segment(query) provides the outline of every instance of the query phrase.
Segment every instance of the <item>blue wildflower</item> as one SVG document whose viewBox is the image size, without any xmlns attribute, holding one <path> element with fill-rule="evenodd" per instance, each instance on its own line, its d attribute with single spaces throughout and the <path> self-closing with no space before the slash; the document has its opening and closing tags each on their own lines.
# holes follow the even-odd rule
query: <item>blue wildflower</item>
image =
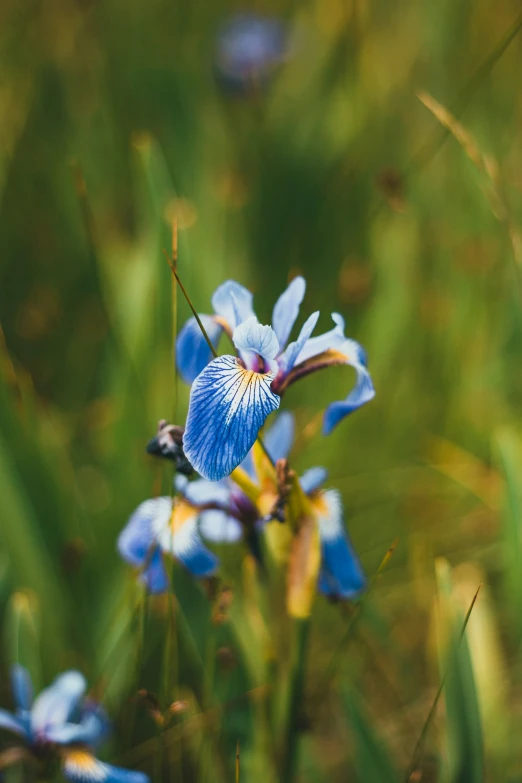
<svg viewBox="0 0 522 783">
<path fill-rule="evenodd" d="M 260 324 L 253 310 L 251 293 L 235 281 L 227 281 L 215 291 L 212 300 L 215 316 L 204 315 L 201 320 L 215 348 L 223 331 L 231 337 L 237 351 L 238 356 L 224 355 L 212 360 L 212 353 L 194 318 L 188 321 L 178 335 L 176 352 L 179 370 L 184 380 L 192 385 L 186 429 L 183 438 L 184 451 L 191 464 L 205 478 L 216 481 L 230 474 L 246 457 L 268 415 L 279 407 L 281 396 L 292 383 L 310 373 L 331 365 L 349 364 L 356 370 L 357 382 L 346 399 L 329 404 L 324 416 L 323 431 L 326 435 L 346 416 L 373 398 L 375 393 L 363 348 L 355 341 L 344 336 L 344 319 L 337 313 L 332 314 L 335 327 L 321 336 L 311 337 L 319 316 L 316 311 L 304 322 L 296 341 L 288 343 L 305 291 L 305 280 L 297 276 L 275 303 L 271 326 Z"/>
<path fill-rule="evenodd" d="M 80 783 L 148 783 L 148 778 L 144 773 L 127 770 L 104 763 L 96 758 L 93 751 L 108 733 L 108 721 L 102 708 L 95 703 L 85 699 L 86 681 L 82 674 L 72 669 L 57 677 L 50 687 L 46 688 L 33 700 L 33 688 L 30 676 L 24 667 L 15 664 L 11 673 L 12 687 L 16 710 L 14 714 L 0 709 L 0 727 L 16 735 L 40 763 L 60 759 L 64 776 L 70 780 Z"/>
<path fill-rule="evenodd" d="M 265 82 L 275 69 L 287 59 L 290 51 L 288 29 L 286 25 L 279 19 L 246 14 L 237 15 L 226 22 L 218 32 L 215 65 L 217 76 L 223 85 L 237 91 L 244 91 Z"/>
</svg>

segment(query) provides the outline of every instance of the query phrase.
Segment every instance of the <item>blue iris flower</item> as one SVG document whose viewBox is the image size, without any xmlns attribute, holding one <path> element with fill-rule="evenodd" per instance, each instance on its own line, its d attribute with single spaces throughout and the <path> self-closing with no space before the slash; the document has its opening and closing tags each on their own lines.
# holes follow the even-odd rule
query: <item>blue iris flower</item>
<svg viewBox="0 0 522 783">
<path fill-rule="evenodd" d="M 236 91 L 242 92 L 260 84 L 264 84 L 276 68 L 288 58 L 290 53 L 288 28 L 280 19 L 244 13 L 234 16 L 225 23 L 218 32 L 215 62 L 216 73 L 222 85 Z"/>
<path fill-rule="evenodd" d="M 58 758 L 61 762 L 63 774 L 67 779 L 80 783 L 148 783 L 149 779 L 144 773 L 127 770 L 104 763 L 96 758 L 93 751 L 108 734 L 108 721 L 102 708 L 95 703 L 85 699 L 86 681 L 82 674 L 72 669 L 57 677 L 50 687 L 46 688 L 33 701 L 33 688 L 29 672 L 19 664 L 12 668 L 11 675 L 12 687 L 16 710 L 14 714 L 0 709 L 0 727 L 18 736 L 38 760 Z"/>
<path fill-rule="evenodd" d="M 145 501 L 132 515 L 118 542 L 120 554 L 130 563 L 141 568 L 141 578 L 150 593 L 162 593 L 168 590 L 168 578 L 163 559 L 164 555 L 176 557 L 196 577 L 210 576 L 218 568 L 218 559 L 205 545 L 205 541 L 213 543 L 235 543 L 248 534 L 256 536 L 262 532 L 266 520 L 259 509 L 229 477 L 217 482 L 200 479 L 189 481 L 186 476 L 176 475 L 175 483 L 179 498 L 163 497 Z M 301 486 L 310 499 L 319 527 L 322 555 L 319 589 L 328 596 L 346 599 L 355 597 L 366 587 L 366 579 L 344 526 L 342 503 L 339 493 L 335 489 L 322 490 L 328 474 L 324 468 L 316 467 L 307 471 L 301 478 Z M 295 422 L 292 413 L 282 412 L 265 433 L 264 444 L 274 463 L 288 457 L 294 440 Z M 258 483 L 251 452 L 241 464 L 254 483 Z M 261 487 L 262 493 L 266 491 L 268 503 L 274 503 L 277 497 L 277 487 Z"/>
<path fill-rule="evenodd" d="M 231 337 L 238 356 L 224 355 L 213 360 L 211 351 L 194 317 L 187 322 L 178 335 L 176 353 L 179 371 L 186 382 L 192 384 L 187 422 L 183 440 L 185 454 L 193 466 L 204 478 L 215 481 L 229 475 L 246 457 L 268 415 L 279 407 L 281 396 L 291 383 L 316 370 L 333 365 L 348 364 L 355 369 L 357 376 L 356 384 L 345 399 L 329 405 L 324 415 L 323 432 L 327 435 L 346 416 L 373 398 L 375 393 L 363 348 L 355 341 L 344 336 L 344 319 L 337 313 L 333 313 L 334 328 L 319 336 L 311 337 L 319 316 L 316 311 L 305 321 L 296 340 L 288 343 L 305 291 L 305 280 L 297 276 L 275 304 L 271 326 L 260 324 L 253 310 L 251 293 L 235 281 L 227 281 L 216 290 L 212 298 L 214 314 L 200 316 L 212 344 L 216 348 L 223 330 Z"/>
</svg>

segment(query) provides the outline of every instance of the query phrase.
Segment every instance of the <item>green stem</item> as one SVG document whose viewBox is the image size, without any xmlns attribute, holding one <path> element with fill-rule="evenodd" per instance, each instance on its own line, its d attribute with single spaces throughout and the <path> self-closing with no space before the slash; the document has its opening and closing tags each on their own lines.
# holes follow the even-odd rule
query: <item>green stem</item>
<svg viewBox="0 0 522 783">
<path fill-rule="evenodd" d="M 283 766 L 281 779 L 282 783 L 293 783 L 297 770 L 299 735 L 299 721 L 302 703 L 305 675 L 307 646 L 310 626 L 310 619 L 295 619 L 294 624 L 295 634 L 294 663 L 291 676 L 286 727 L 285 746 L 283 750 Z"/>
</svg>

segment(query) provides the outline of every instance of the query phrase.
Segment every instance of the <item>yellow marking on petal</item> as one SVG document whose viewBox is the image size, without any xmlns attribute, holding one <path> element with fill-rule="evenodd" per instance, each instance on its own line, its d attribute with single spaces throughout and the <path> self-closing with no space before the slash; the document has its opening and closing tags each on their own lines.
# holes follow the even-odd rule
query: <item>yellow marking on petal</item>
<svg viewBox="0 0 522 783">
<path fill-rule="evenodd" d="M 79 748 L 72 748 L 64 751 L 65 767 L 69 769 L 75 774 L 81 777 L 95 781 L 105 779 L 105 774 L 103 768 L 98 760 L 89 752 Z"/>
<path fill-rule="evenodd" d="M 309 498 L 310 504 L 316 515 L 320 517 L 324 517 L 328 515 L 329 511 L 326 499 L 325 493 L 323 491 L 319 491 L 312 494 Z"/>
<path fill-rule="evenodd" d="M 173 535 L 179 531 L 181 527 L 196 516 L 198 512 L 198 510 L 184 499 L 176 497 L 173 503 L 173 508 L 170 523 L 171 531 Z"/>
</svg>

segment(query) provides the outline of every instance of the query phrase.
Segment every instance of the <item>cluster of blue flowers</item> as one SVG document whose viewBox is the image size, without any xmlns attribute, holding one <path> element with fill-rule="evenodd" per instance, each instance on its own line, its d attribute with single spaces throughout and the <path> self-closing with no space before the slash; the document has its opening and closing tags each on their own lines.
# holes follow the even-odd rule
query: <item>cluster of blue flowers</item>
<svg viewBox="0 0 522 783">
<path fill-rule="evenodd" d="M 176 356 L 180 375 L 191 387 L 189 410 L 185 430 L 162 423 L 148 450 L 180 462 L 180 453 L 202 477 L 192 480 L 179 472 L 175 479 L 175 495 L 146 500 L 134 511 L 119 538 L 118 547 L 123 558 L 139 569 L 140 578 L 151 592 L 160 593 L 169 589 L 164 557 L 174 557 L 196 577 L 209 577 L 217 571 L 219 561 L 207 544 L 236 542 L 243 538 L 250 542 L 262 535 L 269 525 L 277 525 L 286 515 L 276 470 L 267 470 L 254 454 L 254 444 L 267 418 L 278 409 L 284 392 L 292 383 L 310 373 L 332 365 L 349 364 L 356 370 L 356 383 L 344 400 L 331 403 L 324 414 L 323 432 L 327 435 L 342 419 L 375 396 L 362 346 L 344 335 L 344 321 L 338 313 L 331 314 L 335 327 L 324 334 L 312 337 L 320 313 L 315 312 L 303 323 L 296 341 L 289 341 L 305 292 L 305 280 L 297 276 L 275 304 L 271 326 L 260 324 L 253 310 L 251 293 L 235 281 L 226 281 L 212 295 L 213 315 L 198 315 L 206 335 L 194 317 L 185 324 L 177 337 Z M 366 584 L 364 575 L 345 529 L 341 499 L 336 489 L 323 489 L 327 471 L 317 466 L 303 473 L 298 484 L 307 498 L 309 511 L 316 521 L 320 537 L 321 561 L 318 577 L 318 589 L 329 596 L 348 599 L 360 594 Z M 288 459 L 294 439 L 294 416 L 283 411 L 263 433 L 264 450 L 274 466 Z M 232 340 L 238 354 L 214 356 L 223 332 Z"/>
</svg>

